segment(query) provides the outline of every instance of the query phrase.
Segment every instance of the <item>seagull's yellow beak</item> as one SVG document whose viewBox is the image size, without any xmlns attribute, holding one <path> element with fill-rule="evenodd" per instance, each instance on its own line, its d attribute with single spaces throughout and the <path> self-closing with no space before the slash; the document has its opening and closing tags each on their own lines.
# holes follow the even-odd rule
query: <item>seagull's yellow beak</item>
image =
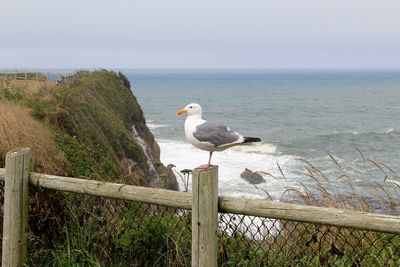
<svg viewBox="0 0 400 267">
<path fill-rule="evenodd" d="M 187 112 L 187 110 L 183 109 L 181 109 L 176 112 L 177 115 L 181 115 Z"/>
</svg>

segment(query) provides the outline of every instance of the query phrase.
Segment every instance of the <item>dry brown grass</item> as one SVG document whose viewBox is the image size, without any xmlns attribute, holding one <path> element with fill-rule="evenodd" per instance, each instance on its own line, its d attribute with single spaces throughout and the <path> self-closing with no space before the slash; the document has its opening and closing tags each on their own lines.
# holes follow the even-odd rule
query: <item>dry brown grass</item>
<svg viewBox="0 0 400 267">
<path fill-rule="evenodd" d="M 356 176 L 348 171 L 350 169 L 345 164 L 341 163 L 333 156 L 329 154 L 332 166 L 336 170 L 333 174 L 321 169 L 313 163 L 301 158 L 296 159 L 304 163 L 304 169 L 303 176 L 313 183 L 306 183 L 300 179 L 296 183 L 300 186 L 285 186 L 285 190 L 280 200 L 284 202 L 303 204 L 313 206 L 331 207 L 342 209 L 350 209 L 354 210 L 395 215 L 400 215 L 400 185 L 396 185 L 400 176 L 396 173 L 386 164 L 366 158 L 358 148 L 355 148 L 359 153 L 363 163 L 364 174 Z M 280 173 L 281 177 L 277 177 L 267 172 L 259 172 L 276 179 L 281 179 L 287 182 L 287 177 L 278 162 L 277 167 Z M 356 188 L 355 181 L 357 178 L 363 180 L 363 189 Z M 264 190 L 268 198 L 272 200 L 271 194 Z M 371 174 L 371 167 L 376 171 L 375 175 Z"/>
<path fill-rule="evenodd" d="M 0 164 L 4 167 L 5 156 L 6 152 L 17 147 L 30 147 L 33 152 L 33 163 L 32 161 L 33 170 L 37 172 L 64 175 L 66 174 L 67 166 L 67 162 L 62 152 L 57 149 L 50 132 L 46 127 L 36 120 L 30 115 L 29 110 L 17 104 L 4 101 L 0 101 Z"/>
<path fill-rule="evenodd" d="M 0 78 L 0 88 L 4 90 L 4 89 L 13 90 L 13 91 L 17 88 L 18 88 L 24 92 L 24 96 L 29 98 L 37 94 L 44 88 L 50 89 L 54 89 L 57 87 L 56 86 L 54 81 L 42 81 L 30 80 L 24 81 L 26 80 L 1 80 Z"/>
<path fill-rule="evenodd" d="M 285 172 L 277 161 L 277 169 L 280 175 L 274 175 L 270 172 L 262 171 L 257 172 L 273 179 L 282 180 L 285 184 L 283 194 L 279 197 L 279 201 L 296 204 L 354 210 L 374 213 L 378 213 L 399 216 L 400 214 L 400 175 L 394 171 L 391 167 L 384 163 L 373 160 L 365 157 L 363 153 L 356 147 L 355 148 L 361 159 L 363 164 L 359 166 L 356 173 L 345 162 L 341 162 L 334 156 L 328 153 L 333 171 L 329 171 L 322 168 L 313 163 L 302 158 L 297 158 L 297 160 L 303 163 L 304 171 L 300 177 L 296 179 L 296 183 L 289 186 Z M 265 193 L 267 199 L 273 201 L 276 199 L 265 189 L 254 185 L 256 189 Z M 362 187 L 357 186 L 357 180 L 362 181 Z"/>
</svg>

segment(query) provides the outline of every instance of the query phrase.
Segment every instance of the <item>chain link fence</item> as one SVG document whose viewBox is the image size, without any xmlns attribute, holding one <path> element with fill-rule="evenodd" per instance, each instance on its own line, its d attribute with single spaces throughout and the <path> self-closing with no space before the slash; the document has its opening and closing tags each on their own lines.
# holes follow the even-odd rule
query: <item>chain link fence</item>
<svg viewBox="0 0 400 267">
<path fill-rule="evenodd" d="M 220 233 L 220 257 L 219 262 L 221 266 L 400 266 L 400 235 L 320 225 L 291 221 L 286 221 L 235 214 L 221 214 L 219 223 Z"/>
<path fill-rule="evenodd" d="M 51 266 L 98 266 L 190 266 L 191 260 L 191 222 L 190 211 L 186 210 L 138 202 L 106 198 L 74 193 L 57 192 L 63 211 L 57 218 L 48 217 L 47 220 L 57 220 L 57 224 L 49 223 L 58 227 L 59 234 L 50 241 L 46 231 L 34 231 L 31 227 L 28 250 L 29 255 L 28 266 L 40 266 L 45 262 Z M 30 225 L 38 220 L 30 218 Z"/>
<path fill-rule="evenodd" d="M 28 266 L 191 266 L 191 211 L 137 202 L 112 199 L 72 193 L 59 192 L 31 187 L 31 195 L 29 225 L 30 229 L 28 249 L 29 253 Z M 400 235 L 288 221 L 226 213 L 219 213 L 218 250 L 218 262 L 220 266 L 400 266 Z M 0 186 L 3 190 L 3 181 Z"/>
</svg>

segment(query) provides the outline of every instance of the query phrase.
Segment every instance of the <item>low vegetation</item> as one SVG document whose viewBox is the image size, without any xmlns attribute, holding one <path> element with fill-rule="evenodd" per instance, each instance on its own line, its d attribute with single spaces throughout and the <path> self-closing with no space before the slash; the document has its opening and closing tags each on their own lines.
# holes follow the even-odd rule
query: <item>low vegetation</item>
<svg viewBox="0 0 400 267">
<path fill-rule="evenodd" d="M 67 161 L 64 155 L 57 147 L 56 143 L 54 141 L 50 130 L 31 116 L 29 109 L 20 105 L 4 101 L 0 101 L 0 162 L 4 163 L 5 159 L 5 155 L 8 151 L 17 147 L 30 147 L 34 153 L 33 162 L 36 171 L 46 173 L 66 174 Z"/>
<path fill-rule="evenodd" d="M 142 178 L 148 175 L 148 167 L 147 158 L 131 133 L 133 124 L 141 136 L 148 142 L 151 147 L 155 147 L 154 154 L 154 163 L 159 164 L 159 157 L 153 137 L 146 126 L 142 111 L 129 87 L 129 81 L 123 74 L 106 71 L 99 71 L 91 73 L 80 73 L 80 78 L 70 85 L 58 87 L 44 83 L 39 87 L 35 84 L 31 87 L 29 81 L 15 84 L 16 81 L 0 81 L 0 100 L 5 109 L 15 106 L 14 110 L 7 113 L 2 117 L 18 117 L 12 114 L 16 109 L 25 109 L 25 119 L 29 119 L 37 127 L 41 127 L 41 131 L 34 135 L 21 123 L 15 121 L 5 121 L 6 125 L 2 125 L 3 129 L 19 127 L 19 132 L 27 131 L 26 138 L 17 137 L 11 146 L 30 146 L 42 151 L 34 157 L 41 162 L 44 155 L 53 157 L 55 149 L 65 157 L 66 164 L 59 164 L 59 170 L 50 167 L 34 165 L 34 170 L 55 174 L 59 174 L 113 181 L 123 177 L 126 183 L 146 185 L 149 181 Z M 3 132 L 2 141 L 8 139 L 10 132 Z M 54 142 L 56 147 L 47 145 L 47 142 Z M 48 132 L 41 138 L 37 138 L 44 131 Z M 8 149 L 9 145 L 2 148 Z M 0 164 L 4 164 L 3 158 Z M 131 171 L 127 171 L 129 166 Z"/>
<path fill-rule="evenodd" d="M 129 87 L 129 82 L 124 75 L 104 70 L 90 73 L 81 73 L 79 78 L 71 84 L 59 87 L 44 82 L 30 81 L 8 81 L 0 80 L 0 165 L 4 166 L 4 153 L 13 148 L 23 146 L 30 147 L 33 151 L 32 169 L 37 172 L 107 181 L 114 181 L 138 185 L 150 185 L 150 178 L 148 161 L 141 147 L 132 134 L 132 125 L 152 149 L 153 162 L 156 166 L 160 166 L 157 144 L 146 126 L 142 111 Z M 103 229 L 107 229 L 107 233 L 113 233 L 114 221 L 107 214 L 107 210 L 96 210 L 102 221 L 85 221 L 94 206 L 102 207 L 100 198 L 97 202 L 74 202 L 69 196 L 59 192 L 32 188 L 29 212 L 30 216 L 29 221 L 31 235 L 29 240 L 30 266 L 96 266 L 95 258 L 104 263 L 105 254 L 101 254 L 103 250 L 99 247 L 105 240 L 98 237 L 94 239 L 92 235 Z M 94 249 L 88 242 L 94 242 L 97 244 Z M 120 250 L 128 250 L 122 246 L 122 241 Z M 112 205 L 111 209 L 118 208 Z"/>
</svg>

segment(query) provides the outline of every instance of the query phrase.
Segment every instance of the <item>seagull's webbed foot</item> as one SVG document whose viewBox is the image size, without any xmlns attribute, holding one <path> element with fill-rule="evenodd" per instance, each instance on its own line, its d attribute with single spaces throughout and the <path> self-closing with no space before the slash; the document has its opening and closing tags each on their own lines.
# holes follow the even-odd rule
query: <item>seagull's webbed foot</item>
<svg viewBox="0 0 400 267">
<path fill-rule="evenodd" d="M 206 164 L 201 165 L 195 169 L 207 169 L 212 166 L 211 163 L 211 158 L 213 153 L 214 152 L 210 151 L 208 163 Z"/>
<path fill-rule="evenodd" d="M 199 166 L 195 169 L 206 169 L 212 166 L 211 164 L 204 164 Z"/>
</svg>

